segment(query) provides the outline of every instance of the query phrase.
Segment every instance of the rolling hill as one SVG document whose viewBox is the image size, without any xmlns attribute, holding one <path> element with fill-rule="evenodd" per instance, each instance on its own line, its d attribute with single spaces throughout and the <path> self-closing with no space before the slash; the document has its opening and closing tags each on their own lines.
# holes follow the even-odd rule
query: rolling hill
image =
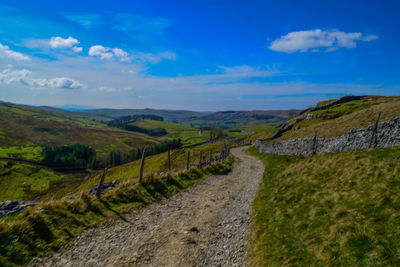
<svg viewBox="0 0 400 267">
<path fill-rule="evenodd" d="M 1 103 L 0 106 L 0 148 L 16 146 L 22 147 L 31 146 L 48 146 L 72 144 L 77 143 L 93 147 L 101 154 L 117 149 L 123 151 L 129 151 L 130 149 L 160 142 L 156 139 L 145 135 L 109 127 L 103 124 L 86 119 L 57 112 L 43 109 L 12 104 Z"/>
<path fill-rule="evenodd" d="M 204 115 L 204 113 L 191 111 L 181 110 L 162 110 L 146 108 L 147 109 L 108 109 L 98 109 L 86 110 L 82 113 L 98 115 L 103 116 L 110 118 L 115 118 L 123 116 L 134 115 L 155 115 L 163 117 L 165 120 L 172 121 L 185 120 L 189 118 L 195 118 L 200 117 Z"/>
</svg>

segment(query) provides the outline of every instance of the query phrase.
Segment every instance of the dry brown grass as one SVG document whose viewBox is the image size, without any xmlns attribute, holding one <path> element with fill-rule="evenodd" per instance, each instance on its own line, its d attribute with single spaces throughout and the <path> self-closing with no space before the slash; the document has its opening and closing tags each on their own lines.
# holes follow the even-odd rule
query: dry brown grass
<svg viewBox="0 0 400 267">
<path fill-rule="evenodd" d="M 295 131 L 292 130 L 286 133 L 281 137 L 275 140 L 277 141 L 284 140 L 307 137 L 313 137 L 316 131 L 318 136 L 331 137 L 342 135 L 352 129 L 366 127 L 374 123 L 380 111 L 382 113 L 380 121 L 386 121 L 394 117 L 400 117 L 400 98 L 392 98 L 392 102 L 382 103 L 367 108 L 341 117 L 305 127 Z"/>
</svg>

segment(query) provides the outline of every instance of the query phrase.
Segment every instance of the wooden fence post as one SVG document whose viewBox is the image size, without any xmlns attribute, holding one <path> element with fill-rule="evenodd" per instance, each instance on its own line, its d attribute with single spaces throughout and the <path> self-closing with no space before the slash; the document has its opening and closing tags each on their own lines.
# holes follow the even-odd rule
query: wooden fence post
<svg viewBox="0 0 400 267">
<path fill-rule="evenodd" d="M 105 168 L 102 175 L 97 189 L 96 196 L 99 200 L 101 197 L 101 195 L 102 191 L 105 178 L 107 170 L 107 168 Z"/>
<path fill-rule="evenodd" d="M 199 160 L 199 165 L 201 168 L 202 160 L 202 151 L 200 151 Z"/>
<path fill-rule="evenodd" d="M 145 150 L 146 150 L 144 147 L 142 154 L 141 164 L 140 167 L 139 182 L 141 183 L 143 179 L 143 171 L 145 159 Z"/>
<path fill-rule="evenodd" d="M 375 148 L 376 145 L 377 143 L 377 135 L 376 135 L 378 124 L 381 114 L 381 112 L 379 112 L 377 119 L 374 126 L 371 138 L 369 145 L 368 149 L 369 148 L 373 147 L 372 146 L 373 143 Z"/>
<path fill-rule="evenodd" d="M 186 170 L 189 170 L 190 166 L 190 152 L 188 149 L 187 153 L 186 166 Z"/>
<path fill-rule="evenodd" d="M 170 154 L 170 150 L 168 150 L 168 171 L 171 171 L 171 163 Z"/>
</svg>

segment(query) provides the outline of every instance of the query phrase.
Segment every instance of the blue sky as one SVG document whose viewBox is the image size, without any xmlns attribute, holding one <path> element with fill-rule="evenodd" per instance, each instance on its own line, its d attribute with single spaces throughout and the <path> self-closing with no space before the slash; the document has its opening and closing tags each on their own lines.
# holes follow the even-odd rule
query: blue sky
<svg viewBox="0 0 400 267">
<path fill-rule="evenodd" d="M 400 29 L 400 2 L 394 1 L 177 1 L 14 1 L 1 0 L 0 8 L 0 100 L 35 105 L 54 105 L 75 104 L 99 107 L 126 108 L 157 108 L 203 110 L 233 110 L 305 108 L 317 101 L 349 94 L 400 95 Z"/>
</svg>

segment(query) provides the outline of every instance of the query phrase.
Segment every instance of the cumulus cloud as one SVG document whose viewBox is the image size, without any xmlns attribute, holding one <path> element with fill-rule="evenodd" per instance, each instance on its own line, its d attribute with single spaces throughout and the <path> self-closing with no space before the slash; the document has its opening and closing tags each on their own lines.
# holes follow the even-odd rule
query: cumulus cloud
<svg viewBox="0 0 400 267">
<path fill-rule="evenodd" d="M 49 44 L 51 48 L 73 48 L 71 49 L 75 52 L 80 52 L 82 51 L 82 47 L 75 46 L 80 43 L 77 39 L 71 37 L 65 38 L 67 39 L 58 36 L 56 37 L 51 37 L 50 41 L 47 43 Z"/>
<path fill-rule="evenodd" d="M 32 72 L 26 69 L 16 69 L 8 68 L 0 72 L 0 83 L 10 84 L 15 83 L 20 83 L 24 85 L 35 87 L 45 87 L 54 88 L 71 89 L 75 89 L 86 88 L 86 86 L 72 79 L 64 77 L 60 77 L 48 79 L 44 78 L 32 78 Z"/>
<path fill-rule="evenodd" d="M 6 59 L 10 59 L 20 61 L 26 61 L 31 59 L 27 56 L 23 54 L 12 50 L 7 46 L 0 43 L 0 58 Z"/>
<path fill-rule="evenodd" d="M 113 48 L 106 47 L 99 45 L 95 45 L 89 48 L 89 55 L 92 56 L 97 56 L 101 58 L 102 59 L 110 59 L 114 57 L 115 55 L 118 59 L 121 55 L 123 60 L 119 59 L 122 61 L 127 61 L 125 60 L 128 56 L 128 52 L 127 54 L 124 50 L 117 48 L 111 49 Z"/>
<path fill-rule="evenodd" d="M 291 53 L 298 51 L 305 52 L 310 51 L 315 52 L 324 51 L 329 52 L 343 47 L 351 49 L 356 47 L 356 41 L 360 41 L 369 42 L 378 39 L 378 36 L 374 35 L 363 36 L 361 32 L 348 33 L 337 30 L 327 30 L 315 29 L 317 30 L 298 31 L 289 33 L 273 41 L 268 48 L 271 50 L 280 52 Z"/>
</svg>

